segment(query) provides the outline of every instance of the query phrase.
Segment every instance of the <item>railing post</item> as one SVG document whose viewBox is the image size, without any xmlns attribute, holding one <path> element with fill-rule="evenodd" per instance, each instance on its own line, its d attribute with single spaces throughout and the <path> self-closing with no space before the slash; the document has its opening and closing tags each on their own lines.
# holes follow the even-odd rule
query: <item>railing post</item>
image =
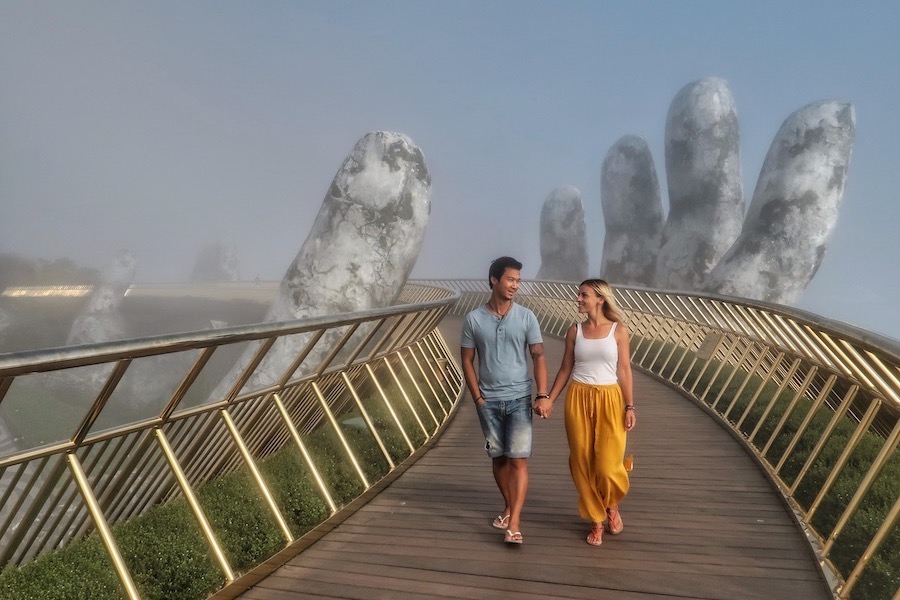
<svg viewBox="0 0 900 600">
<path fill-rule="evenodd" d="M 882 524 L 849 575 L 847 577 L 844 584 L 838 588 L 837 592 L 839 597 L 843 599 L 849 597 L 850 592 L 858 581 L 863 571 L 870 561 L 872 557 L 892 530 L 900 515 L 900 497 L 898 497 Z M 899 587 L 894 598 L 900 597 L 900 589 Z"/>
<path fill-rule="evenodd" d="M 66 457 L 75 480 L 94 522 L 100 537 L 113 563 L 114 568 L 127 596 L 132 600 L 140 600 L 140 596 L 118 547 L 113 537 L 107 521 L 76 455 L 71 451 Z"/>
<path fill-rule="evenodd" d="M 403 398 L 426 438 L 428 438 L 433 434 L 425 426 L 408 395 L 403 388 L 395 372 L 386 356 L 382 360 L 392 378 L 400 391 Z M 431 417 L 434 417 L 433 412 Z"/>
<path fill-rule="evenodd" d="M 846 417 L 847 412 L 858 391 L 858 386 L 854 385 L 847 391 L 840 405 L 835 411 L 825 430 L 822 433 L 817 443 L 810 453 L 801 469 L 789 488 L 790 496 L 794 495 L 800 483 L 822 450 L 841 420 Z"/>
<path fill-rule="evenodd" d="M 275 519 L 285 538 L 287 543 L 293 542 L 294 538 L 288 526 L 266 484 L 254 460 L 228 410 L 224 408 L 220 410 L 220 414 L 252 475 L 272 515 Z"/>
<path fill-rule="evenodd" d="M 374 384 L 379 394 L 398 428 L 408 447 L 411 453 L 415 452 L 415 447 L 404 428 L 395 410 L 370 365 L 367 364 L 365 368 L 371 380 Z"/>
<path fill-rule="evenodd" d="M 275 393 L 272 396 L 274 402 L 291 437 L 298 448 L 304 461 L 319 489 L 323 497 L 333 514 L 337 511 L 337 507 L 331 495 L 312 458 L 304 444 L 279 394 Z"/>
<path fill-rule="evenodd" d="M 396 466 L 380 435 L 377 430 L 356 390 L 346 372 L 342 372 L 341 375 L 344 381 L 346 387 L 351 394 L 367 427 L 372 435 L 392 471 Z"/>
<path fill-rule="evenodd" d="M 872 484 L 900 442 L 900 420 L 898 420 L 891 433 L 886 439 L 882 447 L 850 501 L 845 508 L 834 528 L 825 541 L 823 549 L 825 554 L 829 554 L 837 538 L 843 530 L 852 515 L 856 512 L 862 499 L 869 490 Z"/>
<path fill-rule="evenodd" d="M 810 506 L 807 510 L 807 521 L 811 520 L 843 468 L 861 439 L 873 422 L 881 405 L 880 399 L 873 399 L 866 412 L 857 425 L 852 436 L 848 440 L 842 452 L 822 486 L 817 496 Z"/>
<path fill-rule="evenodd" d="M 317 383 L 313 382 L 311 386 L 325 415 L 344 449 L 363 485 L 364 489 L 368 489 L 370 485 L 360 464 L 353 450 L 350 446 L 340 429 L 340 426 L 329 406 Z"/>
<path fill-rule="evenodd" d="M 234 574 L 206 516 L 189 482 L 186 477 L 176 456 L 164 433 L 160 428 L 155 428 L 156 438 L 179 484 L 187 502 L 200 526 L 201 530 L 228 582 L 235 580 Z"/>
</svg>

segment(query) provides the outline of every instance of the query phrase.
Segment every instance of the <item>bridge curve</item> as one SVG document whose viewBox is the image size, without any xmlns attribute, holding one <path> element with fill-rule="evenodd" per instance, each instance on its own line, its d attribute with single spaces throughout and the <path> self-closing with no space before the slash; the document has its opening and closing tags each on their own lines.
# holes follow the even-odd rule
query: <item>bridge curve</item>
<svg viewBox="0 0 900 600">
<path fill-rule="evenodd" d="M 277 600 L 281 598 L 510 598 L 610 598 L 825 599 L 831 597 L 808 544 L 780 497 L 737 441 L 683 396 L 644 374 L 635 373 L 635 395 L 640 422 L 627 441 L 635 459 L 631 490 L 622 507 L 626 528 L 620 536 L 606 535 L 600 549 L 585 544 L 586 525 L 577 514 L 577 500 L 567 467 L 568 454 L 561 414 L 535 423 L 535 455 L 530 461 L 530 488 L 523 515 L 524 545 L 507 546 L 489 522 L 502 506 L 483 447 L 477 417 L 467 393 L 449 425 L 427 453 L 375 497 L 285 565 L 238 596 L 243 600 Z M 448 316 L 439 326 L 449 346 L 458 348 L 461 319 Z M 561 339 L 545 339 L 550 373 L 558 367 L 564 346 Z M 241 580 L 218 598 L 232 597 Z"/>
<path fill-rule="evenodd" d="M 629 534 L 595 549 L 583 543 L 567 472 L 561 419 L 540 423 L 533 473 L 552 482 L 548 492 L 535 487 L 528 505 L 537 509 L 520 558 L 502 578 L 489 571 L 453 571 L 455 562 L 491 564 L 497 532 L 480 529 L 497 510 L 497 500 L 455 359 L 459 324 L 451 321 L 487 298 L 487 285 L 481 280 L 411 281 L 395 306 L 350 314 L 81 346 L 0 355 L 0 400 L 6 409 L 58 410 L 57 431 L 38 431 L 29 446 L 0 446 L 0 565 L 0 589 L 51 551 L 101 539 L 116 571 L 91 575 L 111 586 L 117 577 L 126 598 L 154 598 L 138 580 L 167 567 L 166 555 L 143 555 L 140 536 L 122 540 L 123 528 L 174 502 L 189 510 L 212 562 L 200 587 L 227 598 L 265 588 L 261 577 L 295 556 L 305 559 L 334 545 L 350 556 L 400 557 L 406 583 L 415 582 L 416 562 L 428 558 L 436 566 L 414 595 L 499 594 L 508 583 L 516 594 L 546 597 L 548 585 L 563 597 L 623 590 L 629 570 L 640 574 L 641 586 L 626 593 L 636 598 L 659 595 L 664 580 L 672 597 L 753 597 L 759 587 L 769 597 L 818 597 L 806 587 L 812 581 L 839 597 L 900 599 L 900 370 L 900 343 L 783 307 L 713 296 L 631 288 L 616 289 L 633 333 L 632 360 L 638 371 L 638 393 L 659 403 L 640 402 L 640 425 L 631 442 L 638 457 L 634 489 L 624 509 Z M 419 502 L 441 477 L 431 465 L 450 449 L 440 465 L 456 476 L 431 505 L 410 518 L 419 529 L 411 548 L 383 541 L 404 528 L 399 521 L 374 529 L 375 540 L 364 550 L 368 520 L 331 538 L 370 509 L 390 512 L 391 491 L 400 490 Z M 242 526 L 197 493 L 231 475 L 248 478 L 239 488 L 264 522 L 265 546 L 241 555 Z M 546 337 L 560 336 L 575 318 L 573 282 L 524 282 L 517 300 L 535 309 Z M 301 521 L 309 505 L 291 500 L 285 475 L 266 466 L 277 454 L 289 449 L 332 515 L 311 530 Z M 226 364 L 213 358 L 243 345 L 257 348 L 256 357 L 225 395 L 208 394 L 207 385 Z M 261 387 L 245 385 L 271 349 L 283 339 L 295 340 L 297 357 L 287 370 Z M 202 289 L 184 286 L 132 288 L 126 297 L 234 297 L 233 285 Z M 344 582 L 350 595 L 400 597 L 402 585 L 366 587 L 325 577 L 321 589 Z M 167 388 L 141 385 L 142 368 L 164 360 L 173 367 Z M 238 297 L 264 302 L 274 285 L 240 284 Z M 86 397 L 73 398 L 67 381 L 87 367 L 94 376 L 78 378 Z M 112 408 L 130 400 L 141 410 L 123 419 Z M 431 523 L 444 506 L 454 517 L 451 528 Z M 448 593 L 456 582 L 456 576 L 467 576 L 474 584 Z M 465 499 L 452 501 L 460 481 L 467 486 Z M 335 572 L 335 565 L 315 564 L 315 573 Z M 774 498 L 784 503 L 777 511 L 762 507 Z M 344 480 L 329 469 L 343 460 Z M 533 559 L 548 561 L 538 578 Z M 822 572 L 809 580 L 809 563 Z M 598 561 L 608 547 L 621 550 Z M 22 290 L 40 296 L 55 290 Z M 598 568 L 605 581 L 594 588 Z M 66 298 L 85 291 L 66 288 Z M 664 494 L 647 493 L 661 483 Z"/>
</svg>

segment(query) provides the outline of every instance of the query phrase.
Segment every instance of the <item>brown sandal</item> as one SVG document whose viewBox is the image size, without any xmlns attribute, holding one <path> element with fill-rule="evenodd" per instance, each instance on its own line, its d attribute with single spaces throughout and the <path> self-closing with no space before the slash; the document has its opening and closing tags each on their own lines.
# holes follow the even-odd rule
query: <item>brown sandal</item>
<svg viewBox="0 0 900 600">
<path fill-rule="evenodd" d="M 618 507 L 614 508 L 607 508 L 608 519 L 607 522 L 607 527 L 610 534 L 617 535 L 621 533 L 624 528 L 624 524 L 618 509 Z"/>
<path fill-rule="evenodd" d="M 600 546 L 602 543 L 602 537 L 604 529 L 603 523 L 592 523 L 591 529 L 586 538 L 587 543 L 593 546 Z"/>
</svg>

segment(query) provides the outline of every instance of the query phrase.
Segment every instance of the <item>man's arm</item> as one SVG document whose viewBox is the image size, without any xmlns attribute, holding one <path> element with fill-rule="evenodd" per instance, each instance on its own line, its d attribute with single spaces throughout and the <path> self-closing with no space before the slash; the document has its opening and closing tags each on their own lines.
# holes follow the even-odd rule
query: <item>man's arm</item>
<svg viewBox="0 0 900 600">
<path fill-rule="evenodd" d="M 545 395 L 548 393 L 547 382 L 547 370 L 544 349 L 539 323 L 533 312 L 529 311 L 527 319 L 527 327 L 526 340 L 535 340 L 535 343 L 530 343 L 528 346 L 533 362 L 533 373 L 538 395 Z"/>
<path fill-rule="evenodd" d="M 547 369 L 543 343 L 539 343 L 529 345 L 529 351 L 531 355 L 533 363 L 533 372 L 538 394 L 542 395 L 547 394 Z"/>
<path fill-rule="evenodd" d="M 470 394 L 476 405 L 485 402 L 479 388 L 478 380 L 474 364 L 476 353 L 475 348 L 470 348 L 462 347 L 460 351 L 461 362 L 465 381 Z"/>
</svg>

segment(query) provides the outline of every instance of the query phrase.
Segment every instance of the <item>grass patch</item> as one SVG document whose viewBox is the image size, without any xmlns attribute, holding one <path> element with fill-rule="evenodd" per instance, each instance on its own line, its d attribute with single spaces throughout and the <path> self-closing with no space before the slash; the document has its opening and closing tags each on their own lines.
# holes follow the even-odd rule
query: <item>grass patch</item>
<svg viewBox="0 0 900 600">
<path fill-rule="evenodd" d="M 0 597 L 4 600 L 42 600 L 55 599 L 78 600 L 117 600 L 125 597 L 114 571 L 113 566 L 99 537 L 94 535 L 72 545 L 65 550 L 44 555 L 18 569 L 7 569 L 0 573 Z"/>
</svg>

